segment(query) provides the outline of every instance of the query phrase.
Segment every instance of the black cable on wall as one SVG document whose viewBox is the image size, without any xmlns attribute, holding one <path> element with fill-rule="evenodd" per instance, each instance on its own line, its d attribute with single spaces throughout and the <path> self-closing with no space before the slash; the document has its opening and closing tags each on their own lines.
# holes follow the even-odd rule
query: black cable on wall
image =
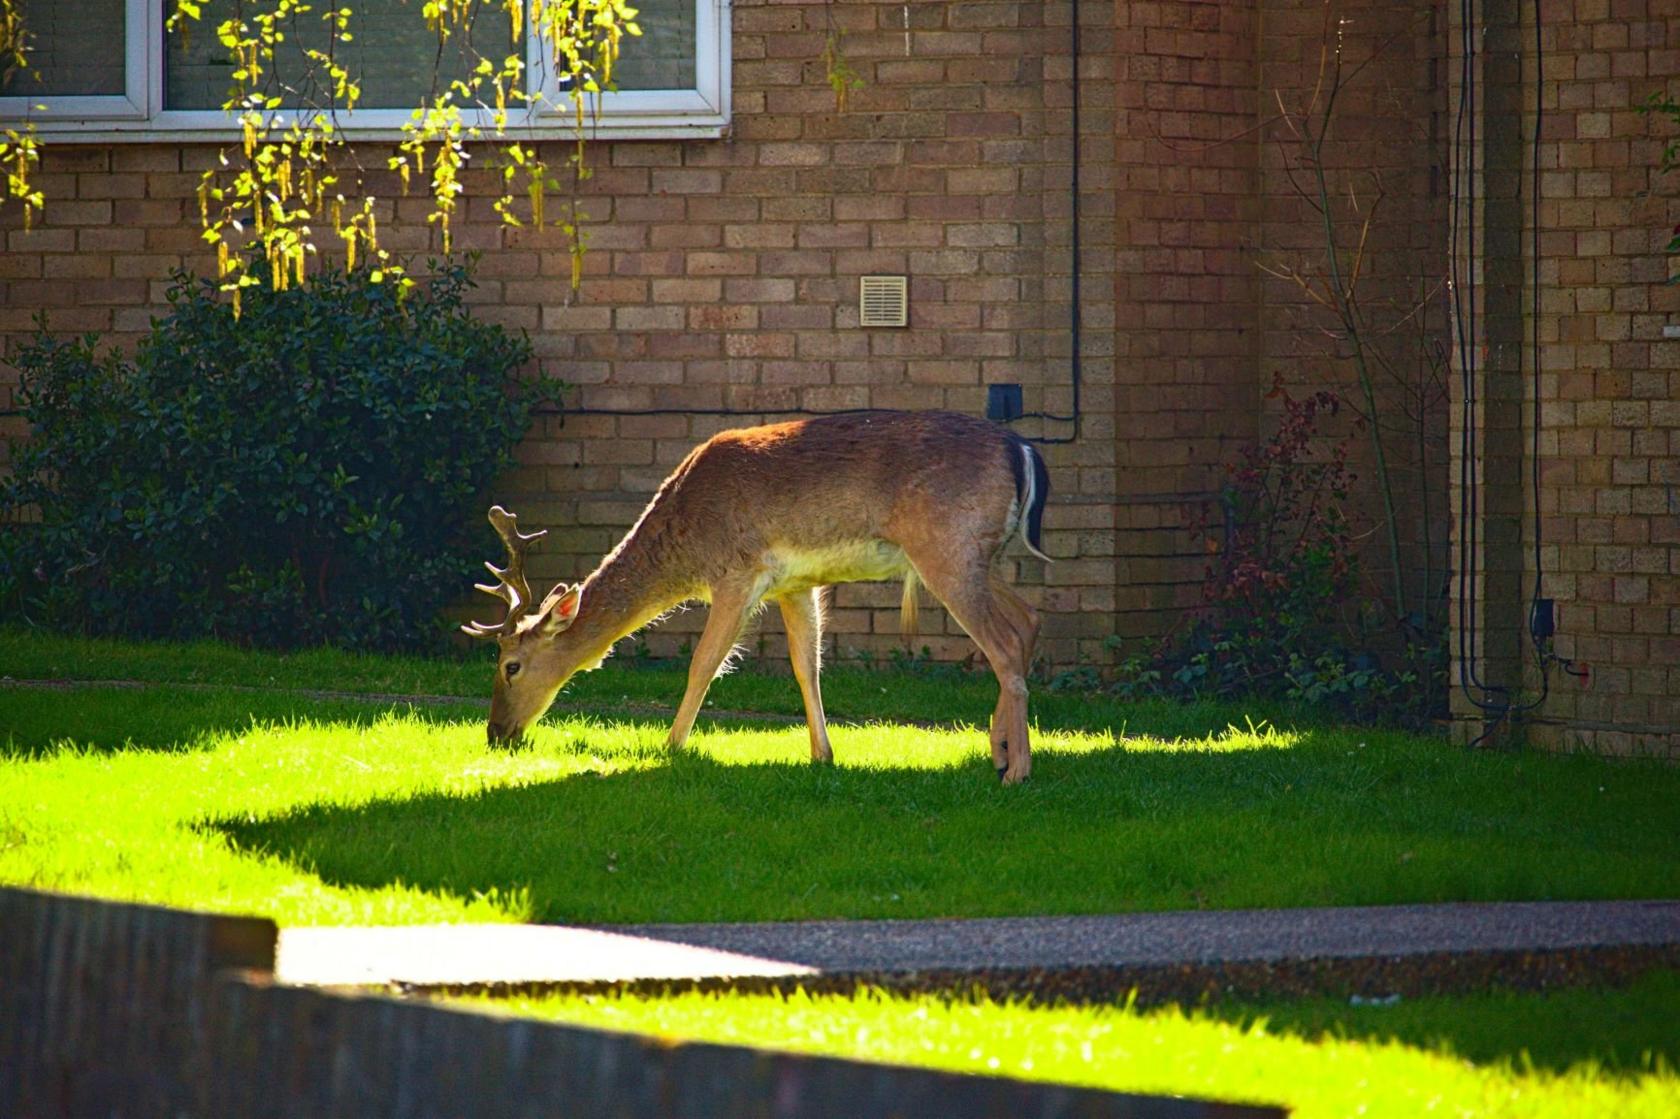
<svg viewBox="0 0 1680 1119">
<path fill-rule="evenodd" d="M 1070 201 L 1070 300 L 1069 314 L 1071 410 L 1066 416 L 1044 412 L 1026 413 L 1018 419 L 1036 419 L 1074 425 L 1072 432 L 1065 437 L 1039 437 L 1030 441 L 1042 444 L 1070 443 L 1079 438 L 1081 431 L 1082 346 L 1081 311 L 1081 233 L 1080 200 L 1081 142 L 1080 15 L 1079 0 L 1071 0 L 1070 17 L 1071 104 Z"/>
<path fill-rule="evenodd" d="M 1532 561 L 1534 580 L 1524 626 L 1535 653 L 1541 679 L 1538 696 L 1521 703 L 1514 702 L 1509 687 L 1483 682 L 1474 661 L 1478 625 L 1473 571 L 1480 534 L 1479 490 L 1476 474 L 1480 456 L 1474 423 L 1477 407 L 1475 380 L 1477 353 L 1475 175 L 1477 94 L 1475 61 L 1477 33 L 1472 0 L 1460 0 L 1461 85 L 1450 160 L 1451 188 L 1450 247 L 1455 338 L 1461 379 L 1460 423 L 1458 589 L 1458 687 L 1468 702 L 1484 713 L 1485 725 L 1472 747 L 1494 734 L 1509 718 L 1539 708 L 1549 697 L 1550 670 L 1554 665 L 1579 676 L 1571 662 L 1552 652 L 1551 601 L 1543 597 L 1543 526 L 1540 493 L 1541 368 L 1540 301 L 1540 206 L 1542 197 L 1540 146 L 1545 119 L 1543 23 L 1539 0 L 1533 3 L 1534 43 L 1534 122 L 1530 145 L 1530 387 L 1529 478 L 1532 502 Z M 1467 259 L 1461 263 L 1459 253 L 1461 205 L 1466 216 L 1463 232 Z M 1518 377 L 1522 375 L 1522 356 L 1519 348 Z"/>
</svg>

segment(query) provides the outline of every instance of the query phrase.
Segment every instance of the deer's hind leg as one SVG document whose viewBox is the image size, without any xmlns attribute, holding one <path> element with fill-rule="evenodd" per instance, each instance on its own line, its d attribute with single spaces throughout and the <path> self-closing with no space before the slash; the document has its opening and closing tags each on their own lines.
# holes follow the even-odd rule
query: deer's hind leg
<svg viewBox="0 0 1680 1119">
<path fill-rule="evenodd" d="M 993 574 L 990 553 L 976 550 L 949 556 L 931 549 L 910 557 L 921 579 L 977 644 L 999 680 L 1000 696 L 991 722 L 990 737 L 994 765 L 1005 784 L 1021 783 L 1031 775 L 1031 757 L 1027 723 L 1027 670 L 1038 635 L 1037 613 Z"/>
<path fill-rule="evenodd" d="M 994 751 L 994 763 L 1005 783 L 1016 783 L 1030 775 L 1031 759 L 1027 725 L 1028 693 L 1025 681 L 1033 660 L 1040 628 L 1040 621 L 1036 610 L 992 572 L 988 572 L 988 584 L 995 610 L 1013 631 L 1014 641 L 1009 647 L 1012 665 L 1018 680 L 1018 687 L 1006 686 L 1004 674 L 999 674 L 1000 697 L 992 718 L 991 735 Z"/>
<path fill-rule="evenodd" d="M 1010 624 L 1014 627 L 1023 647 L 1023 671 L 1029 671 L 1034 658 L 1041 627 L 1041 621 L 1037 610 L 1016 592 L 1014 588 L 997 576 L 994 570 L 988 578 L 995 599 L 1001 603 L 1009 617 Z"/>
<path fill-rule="evenodd" d="M 801 692 L 807 716 L 812 762 L 831 763 L 833 756 L 827 733 L 820 686 L 822 615 L 821 588 L 790 592 L 777 600 L 784 620 L 791 664 Z"/>
</svg>

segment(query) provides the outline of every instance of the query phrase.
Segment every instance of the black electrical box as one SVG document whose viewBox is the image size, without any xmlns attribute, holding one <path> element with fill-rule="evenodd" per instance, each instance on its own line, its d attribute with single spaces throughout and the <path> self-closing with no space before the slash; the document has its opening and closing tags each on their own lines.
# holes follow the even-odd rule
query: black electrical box
<svg viewBox="0 0 1680 1119">
<path fill-rule="evenodd" d="M 1022 388 L 1020 384 L 1010 383 L 988 384 L 986 417 L 995 422 L 1008 422 L 1021 418 L 1024 412 Z"/>
</svg>

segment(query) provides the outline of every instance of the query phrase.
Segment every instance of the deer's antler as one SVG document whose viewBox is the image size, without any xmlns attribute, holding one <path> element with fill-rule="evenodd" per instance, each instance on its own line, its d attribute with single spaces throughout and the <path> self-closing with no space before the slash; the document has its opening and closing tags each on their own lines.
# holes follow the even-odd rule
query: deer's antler
<svg viewBox="0 0 1680 1119">
<path fill-rule="evenodd" d="M 488 518 L 505 545 L 508 556 L 507 567 L 499 568 L 487 561 L 485 566 L 498 580 L 497 584 L 477 584 L 474 588 L 504 600 L 508 608 L 505 618 L 495 626 L 474 621 L 461 627 L 461 631 L 474 638 L 492 638 L 512 633 L 521 619 L 531 610 L 533 599 L 523 569 L 525 554 L 531 544 L 546 534 L 546 529 L 527 534 L 519 532 L 516 516 L 498 505 L 491 508 Z"/>
</svg>

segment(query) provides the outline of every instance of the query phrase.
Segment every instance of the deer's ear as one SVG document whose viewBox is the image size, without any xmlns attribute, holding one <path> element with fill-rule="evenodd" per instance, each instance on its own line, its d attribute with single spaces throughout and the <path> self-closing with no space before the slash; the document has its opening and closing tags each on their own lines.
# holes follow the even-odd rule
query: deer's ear
<svg viewBox="0 0 1680 1119">
<path fill-rule="evenodd" d="M 575 621 L 581 602 L 581 584 L 569 587 L 560 583 L 549 593 L 542 606 L 542 621 L 540 625 L 544 637 L 553 637 L 567 628 Z"/>
</svg>

